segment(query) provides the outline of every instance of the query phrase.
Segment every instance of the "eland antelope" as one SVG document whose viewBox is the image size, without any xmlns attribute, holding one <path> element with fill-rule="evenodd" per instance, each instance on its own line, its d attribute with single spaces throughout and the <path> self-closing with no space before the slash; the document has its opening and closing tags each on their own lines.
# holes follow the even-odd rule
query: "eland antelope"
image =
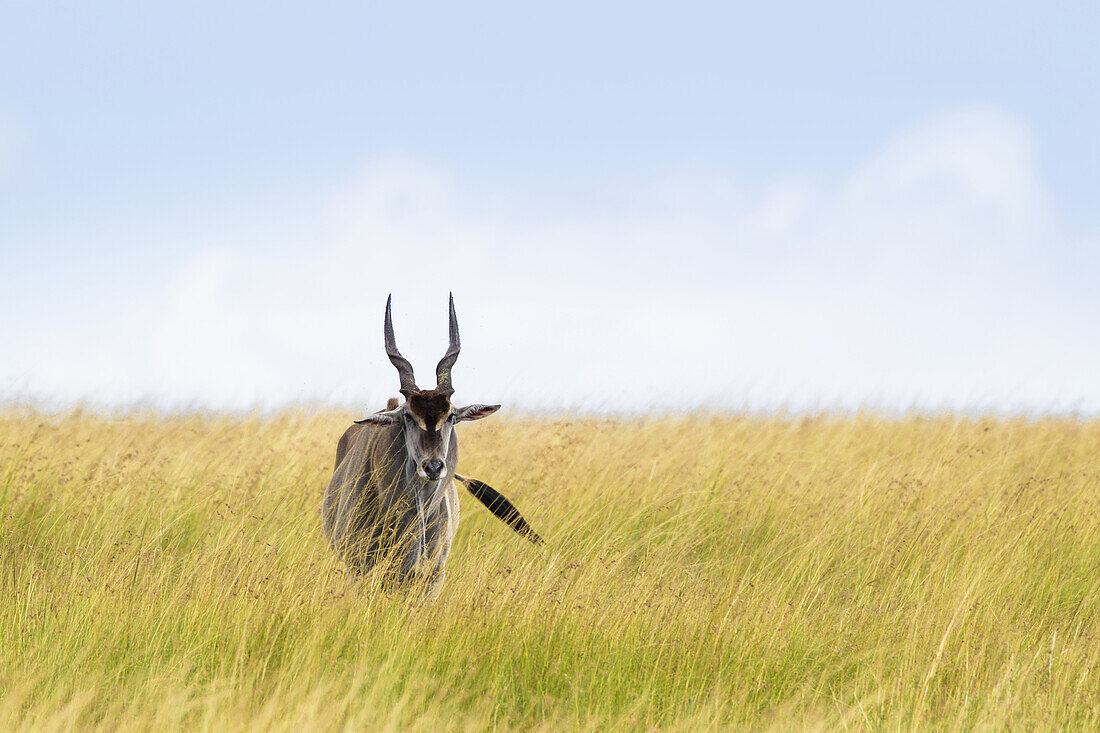
<svg viewBox="0 0 1100 733">
<path fill-rule="evenodd" d="M 458 480 L 496 516 L 536 544 L 542 541 L 511 503 L 487 484 L 455 473 L 458 457 L 455 423 L 484 418 L 499 410 L 500 405 L 451 406 L 451 371 L 461 349 L 452 293 L 449 305 L 449 347 L 436 368 L 437 384 L 434 390 L 421 390 L 415 384 L 413 368 L 397 349 L 391 318 L 391 297 L 387 298 L 384 326 L 385 347 L 388 357 L 399 373 L 404 405 L 390 399 L 387 409 L 355 421 L 339 439 L 334 472 L 325 492 L 322 505 L 322 528 L 333 550 L 347 563 L 351 577 L 357 578 L 378 566 L 386 585 L 423 584 L 430 596 L 438 593 L 445 576 L 445 565 L 458 524 L 458 497 L 453 480 Z"/>
</svg>

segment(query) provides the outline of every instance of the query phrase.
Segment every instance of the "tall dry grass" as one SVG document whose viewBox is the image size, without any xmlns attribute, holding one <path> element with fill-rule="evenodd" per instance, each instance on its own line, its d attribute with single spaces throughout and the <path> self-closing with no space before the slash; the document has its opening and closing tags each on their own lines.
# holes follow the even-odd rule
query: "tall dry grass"
<svg viewBox="0 0 1100 733">
<path fill-rule="evenodd" d="M 353 594 L 320 533 L 319 502 L 346 414 L 284 414 L 269 418 L 48 415 L 11 409 L 0 415 L 0 730 L 137 729 L 375 730 L 817 728 L 1097 728 L 1100 713 L 1100 423 L 1067 420 L 692 417 L 629 421 L 594 419 L 532 420 L 499 418 L 461 427 L 460 470 L 493 484 L 515 502 L 548 543 L 539 549 L 515 536 L 464 493 L 460 529 L 440 598 L 423 607 L 400 595 Z"/>
</svg>

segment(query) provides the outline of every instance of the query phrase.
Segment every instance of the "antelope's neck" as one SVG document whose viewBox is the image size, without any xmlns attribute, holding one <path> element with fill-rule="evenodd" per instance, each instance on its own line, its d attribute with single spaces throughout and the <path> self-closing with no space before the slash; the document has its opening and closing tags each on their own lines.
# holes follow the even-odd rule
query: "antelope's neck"
<svg viewBox="0 0 1100 733">
<path fill-rule="evenodd" d="M 449 470 L 447 475 L 436 481 L 432 481 L 422 478 L 416 471 L 411 461 L 407 461 L 405 468 L 406 484 L 418 499 L 418 505 L 425 515 L 431 515 L 437 510 L 453 478 Z"/>
</svg>

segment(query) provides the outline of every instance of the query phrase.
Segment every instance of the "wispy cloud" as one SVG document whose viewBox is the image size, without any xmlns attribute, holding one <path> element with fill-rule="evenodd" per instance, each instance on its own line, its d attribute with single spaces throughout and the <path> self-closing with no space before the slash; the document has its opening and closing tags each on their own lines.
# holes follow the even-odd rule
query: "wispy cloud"
<svg viewBox="0 0 1100 733">
<path fill-rule="evenodd" d="M 1100 409 L 1100 388 L 1088 368 L 1100 355 L 1090 318 L 1064 296 L 1071 253 L 1086 244 L 1063 233 L 1039 175 L 1030 133 L 1020 121 L 994 109 L 947 112 L 902 131 L 836 181 L 809 177 L 749 187 L 721 171 L 687 170 L 592 197 L 524 193 L 524 181 L 473 184 L 426 162 L 396 157 L 372 163 L 329 195 L 314 242 L 257 244 L 219 235 L 217 249 L 199 247 L 162 295 L 145 305 L 146 319 L 123 356 L 88 344 L 78 360 L 46 357 L 30 367 L 27 388 L 38 394 L 239 407 L 316 398 L 375 407 L 394 391 L 396 378 L 381 349 L 381 312 L 386 292 L 394 292 L 398 340 L 427 383 L 445 343 L 445 293 L 455 290 L 465 349 L 455 372 L 460 397 L 527 405 L 629 409 L 705 405 L 728 407 L 939 406 L 1011 409 Z M 76 377 L 86 357 L 109 379 Z"/>
</svg>

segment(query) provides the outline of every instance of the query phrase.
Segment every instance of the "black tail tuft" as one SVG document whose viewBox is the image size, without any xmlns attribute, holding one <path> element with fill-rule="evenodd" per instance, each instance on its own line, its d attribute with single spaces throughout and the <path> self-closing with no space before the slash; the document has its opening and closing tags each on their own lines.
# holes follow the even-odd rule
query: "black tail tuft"
<svg viewBox="0 0 1100 733">
<path fill-rule="evenodd" d="M 514 506 L 502 495 L 486 483 L 475 479 L 455 475 L 473 495 L 488 508 L 491 513 L 518 533 L 537 545 L 543 544 L 543 540 L 530 526 Z"/>
</svg>

